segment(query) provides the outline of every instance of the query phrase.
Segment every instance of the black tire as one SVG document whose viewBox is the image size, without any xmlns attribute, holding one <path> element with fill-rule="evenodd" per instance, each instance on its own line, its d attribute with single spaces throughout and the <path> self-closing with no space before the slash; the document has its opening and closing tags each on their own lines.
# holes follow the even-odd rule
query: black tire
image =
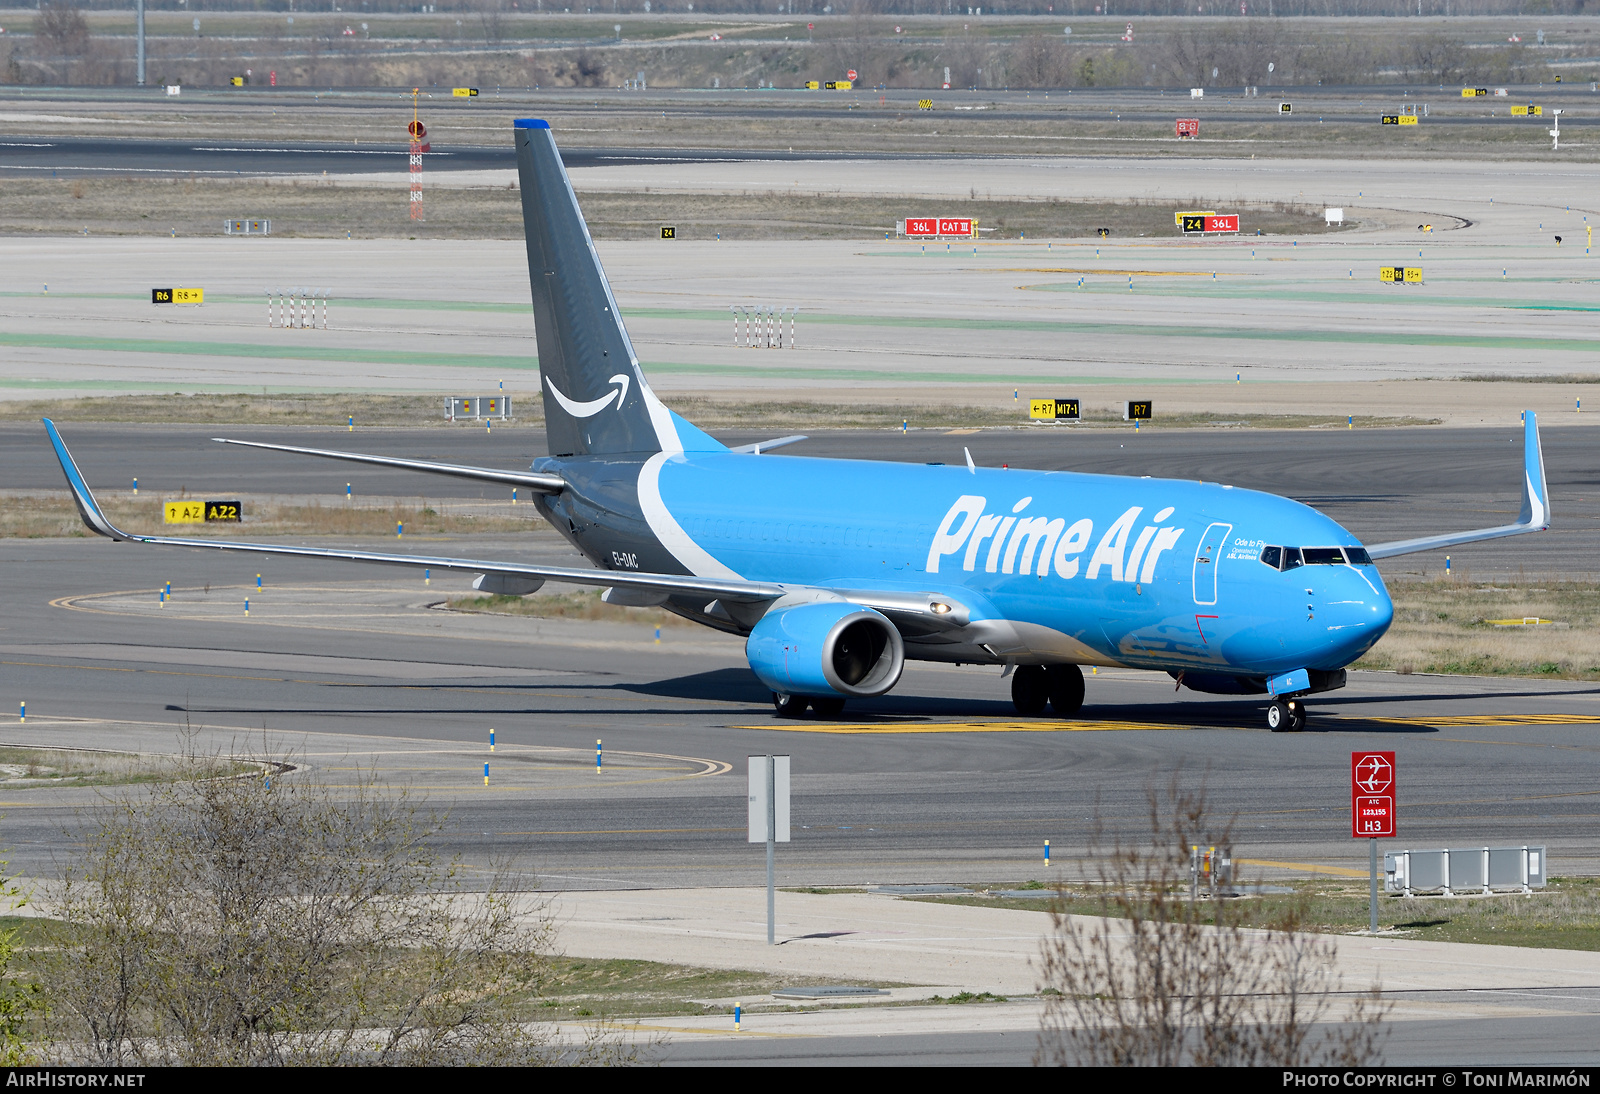
<svg viewBox="0 0 1600 1094">
<path fill-rule="evenodd" d="M 1019 666 L 1013 673 L 1012 696 L 1015 709 L 1020 714 L 1033 717 L 1043 712 L 1050 698 L 1048 677 L 1043 666 Z"/>
<path fill-rule="evenodd" d="M 775 709 L 776 716 L 782 718 L 799 718 L 803 716 L 811 700 L 804 696 L 786 694 L 774 692 L 772 696 Z"/>
<path fill-rule="evenodd" d="M 812 709 L 818 718 L 832 720 L 840 717 L 844 709 L 846 700 L 842 697 L 812 698 L 811 705 Z"/>
<path fill-rule="evenodd" d="M 1291 716 L 1287 704 L 1279 700 L 1274 702 L 1267 708 L 1266 716 L 1268 728 L 1274 732 L 1286 732 L 1291 730 Z"/>
<path fill-rule="evenodd" d="M 1055 714 L 1064 718 L 1074 717 L 1081 708 L 1085 695 L 1085 682 L 1080 668 L 1075 665 L 1053 665 L 1047 669 L 1048 692 L 1050 704 Z"/>
<path fill-rule="evenodd" d="M 1306 708 L 1302 702 L 1293 700 L 1288 703 L 1290 716 L 1289 731 L 1294 732 L 1299 732 L 1304 730 L 1307 718 Z"/>
</svg>

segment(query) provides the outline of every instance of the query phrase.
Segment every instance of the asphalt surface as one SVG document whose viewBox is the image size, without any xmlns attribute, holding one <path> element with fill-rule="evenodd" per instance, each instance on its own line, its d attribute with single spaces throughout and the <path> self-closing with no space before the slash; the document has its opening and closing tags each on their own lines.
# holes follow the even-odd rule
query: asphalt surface
<svg viewBox="0 0 1600 1094">
<path fill-rule="evenodd" d="M 1326 512 L 1367 544 L 1514 521 L 1520 504 L 1521 438 L 1520 429 L 1418 427 L 1363 430 L 1086 430 L 1043 426 L 953 435 L 938 431 L 822 431 L 773 455 L 961 464 L 967 448 L 979 465 L 1210 480 L 1289 496 Z M 492 485 L 216 444 L 215 436 L 523 470 L 546 450 L 542 430 L 517 426 L 487 433 L 471 423 L 425 429 L 366 429 L 124 425 L 58 422 L 91 487 L 125 489 L 138 477 L 142 491 L 226 495 L 255 493 L 344 495 L 347 481 L 357 494 L 470 499 L 503 499 L 509 492 Z M 1577 576 L 1594 574 L 1600 554 L 1600 471 L 1589 426 L 1541 424 L 1554 529 L 1542 535 L 1490 542 L 1452 551 L 1453 564 L 1481 572 L 1535 572 Z M 0 459 L 9 489 L 57 489 L 61 475 L 40 425 L 4 422 L 0 427 Z M 1443 552 L 1385 562 L 1390 574 L 1442 568 Z M 731 445 L 771 439 L 777 432 L 720 431 Z"/>
<path fill-rule="evenodd" d="M 209 175 L 343 175 L 406 171 L 410 148 L 403 142 L 371 143 L 365 146 L 327 142 L 220 140 L 169 140 L 70 136 L 0 137 L 0 176 L 28 177 L 106 174 Z M 562 148 L 562 160 L 568 168 L 635 165 L 848 159 L 907 158 L 900 156 L 702 149 Z M 467 171 L 515 168 L 514 150 L 508 140 L 498 145 L 454 146 L 433 142 L 425 156 L 426 171 Z"/>
<path fill-rule="evenodd" d="M 1583 683 L 1355 674 L 1350 688 L 1315 699 L 1309 733 L 1269 736 L 1260 703 L 1174 693 L 1164 675 L 1113 672 L 1091 675 L 1082 723 L 1017 731 L 1007 684 L 995 670 L 912 666 L 895 692 L 848 708 L 861 732 L 831 734 L 826 723 L 777 723 L 737 640 L 691 627 L 665 627 L 658 645 L 647 626 L 466 616 L 429 609 L 467 589 L 465 577 L 419 582 L 411 572 L 271 558 L 237 558 L 87 540 L 0 540 L 7 579 L 0 614 L 0 695 L 30 702 L 25 739 L 94 741 L 94 747 L 174 747 L 179 726 L 199 726 L 223 749 L 254 737 L 331 756 L 398 749 L 412 758 L 393 761 L 452 811 L 451 847 L 472 862 L 520 855 L 559 888 L 756 882 L 761 863 L 743 846 L 743 756 L 775 749 L 795 755 L 798 843 L 780 856 L 781 881 L 796 884 L 1025 879 L 1038 875 L 1044 838 L 1071 860 L 1100 822 L 1129 833 L 1143 825 L 1147 792 L 1177 771 L 1210 784 L 1215 808 L 1238 817 L 1237 853 L 1262 860 L 1365 866 L 1348 837 L 1344 767 L 1353 748 L 1395 747 L 1403 773 L 1402 832 L 1419 846 L 1466 840 L 1550 843 L 1556 873 L 1600 870 L 1600 824 L 1589 765 L 1600 688 Z M 1414 514 L 1456 506 L 1455 481 L 1501 484 L 1489 501 L 1514 510 L 1515 449 L 1491 432 L 1409 430 L 1374 433 L 1365 449 L 1340 432 L 1141 434 L 1151 472 L 1201 464 L 1256 484 L 1271 478 L 1324 498 L 1358 512 L 1377 484 L 1374 525 L 1396 536 L 1427 531 Z M 66 432 L 91 483 L 121 482 L 111 451 L 137 453 L 142 490 L 159 496 L 183 479 L 191 492 L 342 491 L 347 472 L 268 453 L 231 452 L 202 440 L 216 430 L 78 426 Z M 1114 434 L 1060 437 L 1023 431 L 969 437 L 838 435 L 808 443 L 820 451 L 936 455 L 954 444 L 1071 450 L 1037 462 L 1132 470 Z M 15 869 L 45 870 L 81 802 L 65 792 L 8 811 L 3 829 Z M 361 433 L 355 446 L 516 466 L 539 447 L 528 430 L 497 461 L 483 458 L 481 433 L 436 431 Z M 403 541 L 416 552 L 582 564 L 549 530 L 518 536 Z M 489 728 L 503 748 L 548 749 L 565 758 L 556 784 L 527 783 L 515 756 L 498 756 L 512 785 L 477 794 Z M 36 427 L 6 427 L 0 456 L 19 484 L 50 486 L 55 471 Z M 595 738 L 623 757 L 673 756 L 661 778 L 591 782 Z M 1552 490 L 1557 518 L 1576 522 L 1569 483 L 1584 433 L 1551 430 Z M 1588 565 L 1593 531 L 1545 539 L 1549 562 Z M 350 444 L 350 436 L 278 430 L 286 440 Z M 1445 444 L 1452 471 L 1420 457 L 1431 443 Z M 173 580 L 173 606 L 157 610 L 156 588 Z M 361 479 L 363 495 L 389 487 L 377 476 Z M 1458 511 L 1454 526 L 1486 519 Z"/>
</svg>

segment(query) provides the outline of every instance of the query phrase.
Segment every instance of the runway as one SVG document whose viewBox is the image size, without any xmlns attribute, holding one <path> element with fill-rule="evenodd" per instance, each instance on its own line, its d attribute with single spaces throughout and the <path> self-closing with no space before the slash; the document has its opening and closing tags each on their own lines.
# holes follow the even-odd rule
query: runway
<svg viewBox="0 0 1600 1094">
<path fill-rule="evenodd" d="M 405 142 L 381 141 L 367 143 L 198 139 L 184 140 L 101 137 L 50 136 L 0 138 L 0 177 L 70 177 L 79 175 L 236 176 L 356 175 L 408 171 L 409 148 Z M 562 162 L 570 169 L 585 167 L 728 163 L 755 160 L 785 162 L 815 160 L 907 159 L 899 155 L 791 153 L 780 150 L 613 148 L 562 148 Z M 434 142 L 423 158 L 428 173 L 515 169 L 510 143 L 478 146 Z"/>
<path fill-rule="evenodd" d="M 1513 520 L 1520 504 L 1520 430 L 1512 417 L 1504 426 L 1343 430 L 1084 430 L 1046 426 L 974 431 L 823 431 L 774 455 L 961 464 L 965 448 L 981 465 L 1205 480 L 1290 496 L 1332 516 L 1367 544 Z M 150 494 L 309 495 L 339 502 L 349 482 L 357 496 L 509 501 L 509 491 L 498 486 L 215 444 L 214 436 L 524 470 L 535 457 L 547 454 L 542 430 L 517 426 L 486 433 L 476 425 L 415 429 L 297 429 L 208 426 L 142 426 L 58 422 L 92 488 L 122 491 L 136 478 Z M 1600 482 L 1593 467 L 1593 428 L 1543 417 L 1541 423 L 1555 523 L 1549 534 L 1481 544 L 1453 552 L 1453 565 L 1476 575 L 1545 573 L 1570 578 L 1593 576 L 1600 558 Z M 10 490 L 58 490 L 61 475 L 39 425 L 0 422 L 0 455 Z M 1382 566 L 1390 577 L 1442 570 L 1443 552 L 1398 558 Z M 766 440 L 783 431 L 712 431 L 732 445 Z"/>
<path fill-rule="evenodd" d="M 686 626 L 651 626 L 442 612 L 440 602 L 467 591 L 467 580 L 271 558 L 242 560 L 87 540 L 0 541 L 8 581 L 0 640 L 5 702 L 28 701 L 28 722 L 6 725 L 3 741 L 174 751 L 182 726 L 199 730 L 203 748 L 292 749 L 323 774 L 364 769 L 415 787 L 451 815 L 447 847 L 474 868 L 513 854 L 552 888 L 758 884 L 761 861 L 744 843 L 744 756 L 778 750 L 795 757 L 797 841 L 778 856 L 782 885 L 1024 881 L 1047 876 L 1039 849 L 1050 838 L 1058 869 L 1075 870 L 1098 820 L 1113 834 L 1142 830 L 1148 791 L 1174 776 L 1209 785 L 1214 809 L 1235 819 L 1235 853 L 1273 872 L 1364 872 L 1365 852 L 1348 838 L 1346 771 L 1350 749 L 1382 746 L 1399 752 L 1404 845 L 1479 842 L 1549 843 L 1555 874 L 1596 872 L 1600 817 L 1591 775 L 1600 688 L 1582 683 L 1353 673 L 1350 688 L 1314 699 L 1309 733 L 1269 735 L 1258 703 L 1175 694 L 1165 676 L 1115 671 L 1093 674 L 1080 719 L 1019 724 L 998 669 L 913 666 L 889 696 L 851 704 L 845 723 L 776 722 L 736 639 Z M 3 833 L 15 870 L 45 874 L 92 790 L 7 792 Z M 481 541 L 425 540 L 415 550 L 575 564 L 569 548 L 547 532 Z M 594 772 L 595 739 L 604 740 L 606 771 Z M 160 607 L 155 590 L 172 580 L 173 601 Z"/>
</svg>

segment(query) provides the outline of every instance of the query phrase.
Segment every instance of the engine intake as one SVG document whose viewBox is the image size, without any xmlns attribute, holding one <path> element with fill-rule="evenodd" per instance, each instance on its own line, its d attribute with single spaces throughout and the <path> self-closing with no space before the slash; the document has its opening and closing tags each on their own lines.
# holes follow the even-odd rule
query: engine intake
<svg viewBox="0 0 1600 1094">
<path fill-rule="evenodd" d="M 747 656 L 753 672 L 772 691 L 788 694 L 869 697 L 886 693 L 899 681 L 904 665 L 904 648 L 899 632 L 885 616 L 874 610 L 845 602 L 820 602 L 778 608 L 763 616 L 747 638 Z"/>
</svg>

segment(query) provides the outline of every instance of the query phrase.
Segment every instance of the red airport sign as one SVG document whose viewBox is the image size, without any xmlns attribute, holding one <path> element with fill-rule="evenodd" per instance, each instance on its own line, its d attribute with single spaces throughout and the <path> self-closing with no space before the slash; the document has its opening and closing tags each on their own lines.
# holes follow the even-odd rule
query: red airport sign
<svg viewBox="0 0 1600 1094">
<path fill-rule="evenodd" d="M 970 237 L 974 234 L 972 218 L 907 218 L 904 223 L 904 235 L 909 238 L 928 238 L 961 236 Z"/>
<path fill-rule="evenodd" d="M 1239 214 L 1220 215 L 1195 213 L 1183 215 L 1179 225 L 1183 234 L 1223 234 L 1239 232 Z"/>
<path fill-rule="evenodd" d="M 1396 834 L 1396 772 L 1394 752 L 1353 752 L 1351 756 L 1351 802 L 1352 838 L 1394 838 Z"/>
<path fill-rule="evenodd" d="M 1185 119 L 1181 118 L 1176 120 L 1175 128 L 1177 137 L 1182 138 L 1197 138 L 1199 130 L 1199 119 Z"/>
<path fill-rule="evenodd" d="M 846 72 L 846 78 L 852 81 L 856 80 L 858 75 L 857 70 L 851 69 Z"/>
</svg>

